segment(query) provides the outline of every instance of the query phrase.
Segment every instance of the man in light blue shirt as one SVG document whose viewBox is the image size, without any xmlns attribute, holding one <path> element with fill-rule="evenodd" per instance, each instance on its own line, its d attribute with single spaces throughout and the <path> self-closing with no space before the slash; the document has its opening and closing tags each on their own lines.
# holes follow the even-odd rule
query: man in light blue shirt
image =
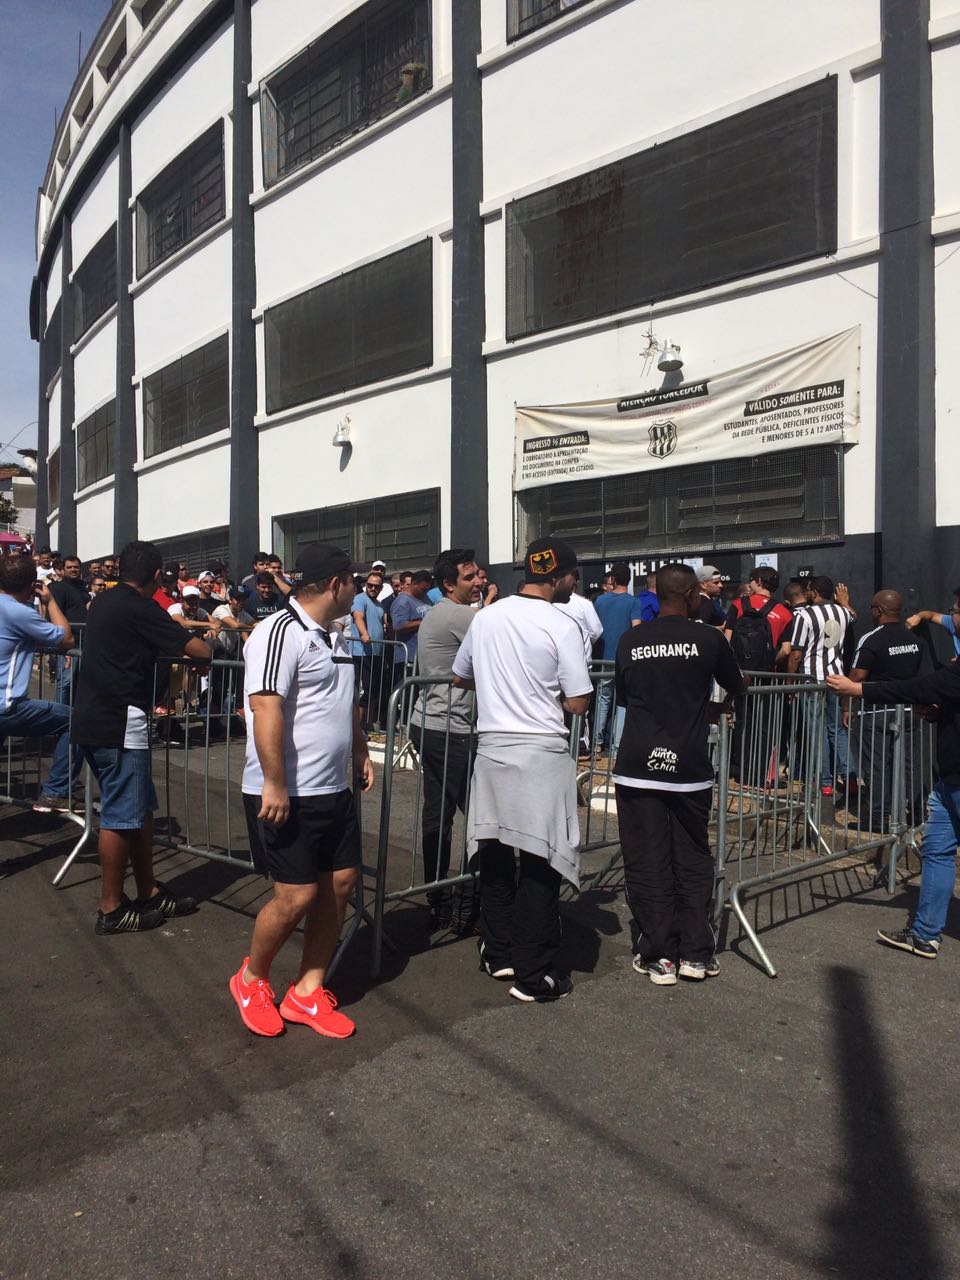
<svg viewBox="0 0 960 1280">
<path fill-rule="evenodd" d="M 427 597 L 431 576 L 427 571 L 419 571 L 413 574 L 407 591 L 398 595 L 391 608 L 390 617 L 394 638 L 406 645 L 406 655 L 402 647 L 397 646 L 394 657 L 395 663 L 402 663 L 405 659 L 411 668 L 415 666 L 418 634 L 421 623 L 432 607 Z"/>
<path fill-rule="evenodd" d="M 359 693 L 358 705 L 363 726 L 379 723 L 392 687 L 390 671 L 384 676 L 384 646 L 381 642 L 385 639 L 384 607 L 377 601 L 383 587 L 383 575 L 378 571 L 371 570 L 366 576 L 363 590 L 355 597 L 351 609 L 351 635 L 354 639 L 353 654 Z"/>
<path fill-rule="evenodd" d="M 906 626 L 912 630 L 923 622 L 931 622 L 942 626 L 950 635 L 954 649 L 955 657 L 960 657 L 960 632 L 957 627 L 960 622 L 960 587 L 956 587 L 954 593 L 954 604 L 948 613 L 942 613 L 932 610 L 921 610 L 906 619 Z"/>
<path fill-rule="evenodd" d="M 36 808 L 42 812 L 69 807 L 70 795 L 69 705 L 27 697 L 37 647 L 62 653 L 74 647 L 74 640 L 70 625 L 45 583 L 38 585 L 33 560 L 27 556 L 2 556 L 0 560 L 0 738 L 57 736 L 50 772 Z M 36 599 L 46 606 L 50 622 L 41 618 L 34 604 Z"/>
</svg>

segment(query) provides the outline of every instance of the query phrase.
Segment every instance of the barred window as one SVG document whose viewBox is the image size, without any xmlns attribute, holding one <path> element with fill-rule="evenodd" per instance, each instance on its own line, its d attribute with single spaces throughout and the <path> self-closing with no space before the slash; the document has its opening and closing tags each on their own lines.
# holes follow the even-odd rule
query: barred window
<svg viewBox="0 0 960 1280">
<path fill-rule="evenodd" d="M 261 87 L 261 110 L 264 181 L 267 186 L 307 163 L 350 135 L 393 111 L 430 87 L 430 0 L 372 0 L 306 48 Z"/>
<path fill-rule="evenodd" d="M 155 544 L 160 550 L 164 565 L 172 563 L 186 563 L 192 577 L 197 575 L 213 561 L 217 560 L 225 564 L 229 564 L 229 529 L 225 527 L 216 527 L 192 534 L 166 540 L 154 539 Z"/>
<path fill-rule="evenodd" d="M 142 275 L 225 217 L 224 145 L 222 120 L 218 122 L 163 170 L 137 198 L 137 253 L 138 275 Z"/>
<path fill-rule="evenodd" d="M 61 302 L 58 300 L 48 321 L 44 334 L 42 349 L 42 362 L 43 384 L 46 389 L 60 369 L 62 352 L 61 315 Z"/>
<path fill-rule="evenodd" d="M 512 41 L 557 19 L 566 12 L 578 8 L 588 0 L 508 0 L 508 41 Z"/>
<path fill-rule="evenodd" d="M 313 542 L 326 542 L 346 548 L 360 561 L 381 558 L 392 568 L 431 568 L 440 550 L 440 500 L 438 488 L 379 498 L 366 502 L 330 507 L 279 517 L 274 521 L 281 539 L 283 563 L 292 566 L 300 549 Z"/>
<path fill-rule="evenodd" d="M 529 540 L 550 534 L 570 542 L 581 558 L 616 558 L 657 553 L 698 553 L 833 541 L 842 537 L 842 447 L 824 445 L 751 457 L 727 459 L 597 480 L 571 481 L 518 493 L 516 537 L 518 559 Z"/>
<path fill-rule="evenodd" d="M 229 427 L 229 336 L 224 334 L 203 347 L 176 360 L 144 380 L 144 457 L 148 458 Z"/>
<path fill-rule="evenodd" d="M 93 413 L 77 425 L 76 431 L 77 443 L 77 486 L 80 490 L 114 473 L 113 453 L 113 444 L 116 404 L 113 400 Z"/>
<path fill-rule="evenodd" d="M 59 446 L 49 458 L 47 464 L 47 478 L 48 512 L 56 510 L 60 504 L 60 450 Z"/>
<path fill-rule="evenodd" d="M 837 80 L 835 76 L 507 205 L 507 337 L 513 338 L 605 315 L 836 251 L 837 238 Z"/>
<path fill-rule="evenodd" d="M 117 300 L 116 265 L 116 225 L 115 223 L 86 256 L 74 274 L 73 283 L 75 294 L 75 324 L 74 341 L 78 340 Z"/>
<path fill-rule="evenodd" d="M 267 310 L 264 318 L 267 413 L 272 412 L 431 365 L 433 357 L 432 242 L 428 239 L 347 273 Z"/>
</svg>

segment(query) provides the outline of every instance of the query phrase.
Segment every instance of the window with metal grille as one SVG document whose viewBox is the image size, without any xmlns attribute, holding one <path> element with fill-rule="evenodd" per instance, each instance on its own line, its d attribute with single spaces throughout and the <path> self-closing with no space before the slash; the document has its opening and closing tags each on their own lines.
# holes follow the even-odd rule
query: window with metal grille
<svg viewBox="0 0 960 1280">
<path fill-rule="evenodd" d="M 47 464 L 47 479 L 48 513 L 58 509 L 60 502 L 60 448 L 58 447 L 49 458 Z"/>
<path fill-rule="evenodd" d="M 229 565 L 229 531 L 227 527 L 217 527 L 189 535 L 164 540 L 154 539 L 155 544 L 161 552 L 164 566 L 173 563 L 182 563 L 187 565 L 191 576 L 195 576 L 215 560 Z"/>
<path fill-rule="evenodd" d="M 74 274 L 73 281 L 75 304 L 75 324 L 74 341 L 78 340 L 117 300 L 116 271 L 116 225 L 115 223 L 86 256 Z"/>
<path fill-rule="evenodd" d="M 113 444 L 116 404 L 115 400 L 103 406 L 78 424 L 76 429 L 77 449 L 77 486 L 80 491 L 90 485 L 113 474 Z"/>
<path fill-rule="evenodd" d="M 564 14 L 585 4 L 589 0 L 507 0 L 507 41 L 513 41 L 532 31 L 550 23 Z"/>
<path fill-rule="evenodd" d="M 225 217 L 223 122 L 219 121 L 163 170 L 137 198 L 137 253 L 138 275 L 142 275 Z"/>
<path fill-rule="evenodd" d="M 42 347 L 42 372 L 44 388 L 48 388 L 51 382 L 60 369 L 62 352 L 61 315 L 61 303 L 58 301 L 51 314 L 45 329 Z"/>
<path fill-rule="evenodd" d="M 373 0 L 328 31 L 261 86 L 261 121 L 264 181 L 267 186 L 319 156 L 349 135 L 395 110 L 431 86 L 431 57 L 430 0 Z"/>
<path fill-rule="evenodd" d="M 204 437 L 229 427 L 229 336 L 225 334 L 202 347 L 178 359 L 144 380 L 144 457 L 150 457 Z"/>
<path fill-rule="evenodd" d="M 550 534 L 570 542 L 581 558 L 593 559 L 665 553 L 708 553 L 834 541 L 842 537 L 842 447 L 827 445 L 774 453 L 758 457 L 738 458 L 596 480 L 573 481 L 521 492 L 517 496 L 516 542 L 518 559 L 529 540 Z"/>
<path fill-rule="evenodd" d="M 337 277 L 266 311 L 264 318 L 265 340 L 266 402 L 269 413 L 431 365 L 433 357 L 432 243 L 429 239 Z"/>
<path fill-rule="evenodd" d="M 513 338 L 605 315 L 836 251 L 837 237 L 837 80 L 833 75 L 780 98 L 509 204 L 506 211 L 507 337 Z"/>
<path fill-rule="evenodd" d="M 402 568 L 431 568 L 440 550 L 440 489 L 429 490 L 377 498 L 367 502 L 330 507 L 278 517 L 274 521 L 281 545 L 284 565 L 293 565 L 300 550 L 310 543 L 319 541 L 343 547 L 359 560 L 383 559 L 390 570 Z"/>
</svg>

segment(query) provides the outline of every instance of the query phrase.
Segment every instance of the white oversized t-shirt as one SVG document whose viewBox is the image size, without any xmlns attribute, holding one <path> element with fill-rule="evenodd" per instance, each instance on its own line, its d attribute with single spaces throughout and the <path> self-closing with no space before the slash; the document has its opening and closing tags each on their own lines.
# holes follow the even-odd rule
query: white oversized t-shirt
<svg viewBox="0 0 960 1280">
<path fill-rule="evenodd" d="M 578 624 L 540 597 L 517 595 L 498 600 L 494 605 L 479 611 L 462 643 L 453 664 L 453 674 L 476 682 L 479 732 L 567 735 L 559 696 L 581 697 L 591 693 L 591 683 L 585 658 L 582 632 Z"/>
<path fill-rule="evenodd" d="M 254 741 L 254 717 L 249 696 L 264 693 L 275 694 L 283 700 L 285 769 L 288 794 L 302 796 L 338 793 L 349 787 L 353 736 L 354 668 L 348 645 L 337 631 L 329 633 L 307 615 L 294 598 L 288 596 L 283 608 L 259 624 L 244 645 L 244 694 L 247 734 L 246 755 L 242 786 L 243 793 L 261 795 L 264 780 Z"/>
</svg>

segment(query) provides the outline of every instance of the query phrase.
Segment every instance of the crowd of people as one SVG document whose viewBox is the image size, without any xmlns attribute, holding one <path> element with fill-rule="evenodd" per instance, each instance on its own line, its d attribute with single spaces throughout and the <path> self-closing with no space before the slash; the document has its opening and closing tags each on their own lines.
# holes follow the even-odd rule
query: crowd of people
<svg viewBox="0 0 960 1280">
<path fill-rule="evenodd" d="M 628 565 L 614 562 L 592 600 L 582 594 L 576 550 L 549 536 L 527 547 L 517 590 L 501 597 L 470 548 L 446 548 L 431 568 L 387 573 L 385 561 L 356 565 L 342 549 L 324 544 L 304 546 L 289 574 L 278 557 L 260 551 L 240 583 L 216 560 L 194 576 L 181 562 L 164 565 L 157 547 L 142 541 L 91 565 L 49 552 L 0 559 L 0 737 L 55 735 L 58 741 L 39 807 L 69 804 L 71 785 L 85 760 L 97 778 L 101 797 L 99 934 L 144 931 L 197 906 L 156 881 L 152 871 L 154 792 L 149 759 L 149 720 L 156 707 L 156 658 L 185 657 L 205 680 L 213 656 L 242 657 L 246 753 L 242 790 L 254 864 L 273 878 L 274 894 L 257 918 L 249 953 L 228 983 L 246 1027 L 272 1037 L 294 1021 L 336 1039 L 355 1030 L 324 981 L 359 870 L 361 846 L 353 795 L 374 785 L 368 742 L 402 673 L 415 670 L 429 682 L 411 716 L 411 736 L 423 768 L 422 836 L 431 927 L 477 934 L 480 968 L 522 1002 L 553 1002 L 573 989 L 560 957 L 559 895 L 562 882 L 579 883 L 576 760 L 568 749 L 569 718 L 592 715 L 614 784 L 637 971 L 659 986 L 719 974 L 710 916 L 714 861 L 708 825 L 715 768 L 709 749 L 708 723 L 724 713 L 735 718 L 731 773 L 751 732 L 747 673 L 791 672 L 829 690 L 814 731 L 824 734 L 819 788 L 825 800 L 867 790 L 867 821 L 881 831 L 890 705 L 902 701 L 936 707 L 939 772 L 924 839 L 920 905 L 905 930 L 880 932 L 880 941 L 919 956 L 936 958 L 952 892 L 960 824 L 960 673 L 952 665 L 926 674 L 917 627 L 943 627 L 960 655 L 960 588 L 951 611 L 922 610 L 904 619 L 901 596 L 887 588 L 869 603 L 869 626 L 860 623 L 845 586 L 820 575 L 781 584 L 776 569 L 761 564 L 733 590 L 715 566 L 669 563 L 635 585 Z M 304 937 L 298 975 L 278 1006 L 269 980 L 274 959 L 301 922 Z M 463 811 L 475 884 L 448 886 L 453 821 Z M 56 655 L 56 696 L 47 702 L 29 697 L 36 649 Z M 68 655 L 84 629 L 78 679 Z M 595 697 L 592 662 L 609 674 Z M 138 897 L 124 894 L 126 869 L 133 870 Z"/>
</svg>

